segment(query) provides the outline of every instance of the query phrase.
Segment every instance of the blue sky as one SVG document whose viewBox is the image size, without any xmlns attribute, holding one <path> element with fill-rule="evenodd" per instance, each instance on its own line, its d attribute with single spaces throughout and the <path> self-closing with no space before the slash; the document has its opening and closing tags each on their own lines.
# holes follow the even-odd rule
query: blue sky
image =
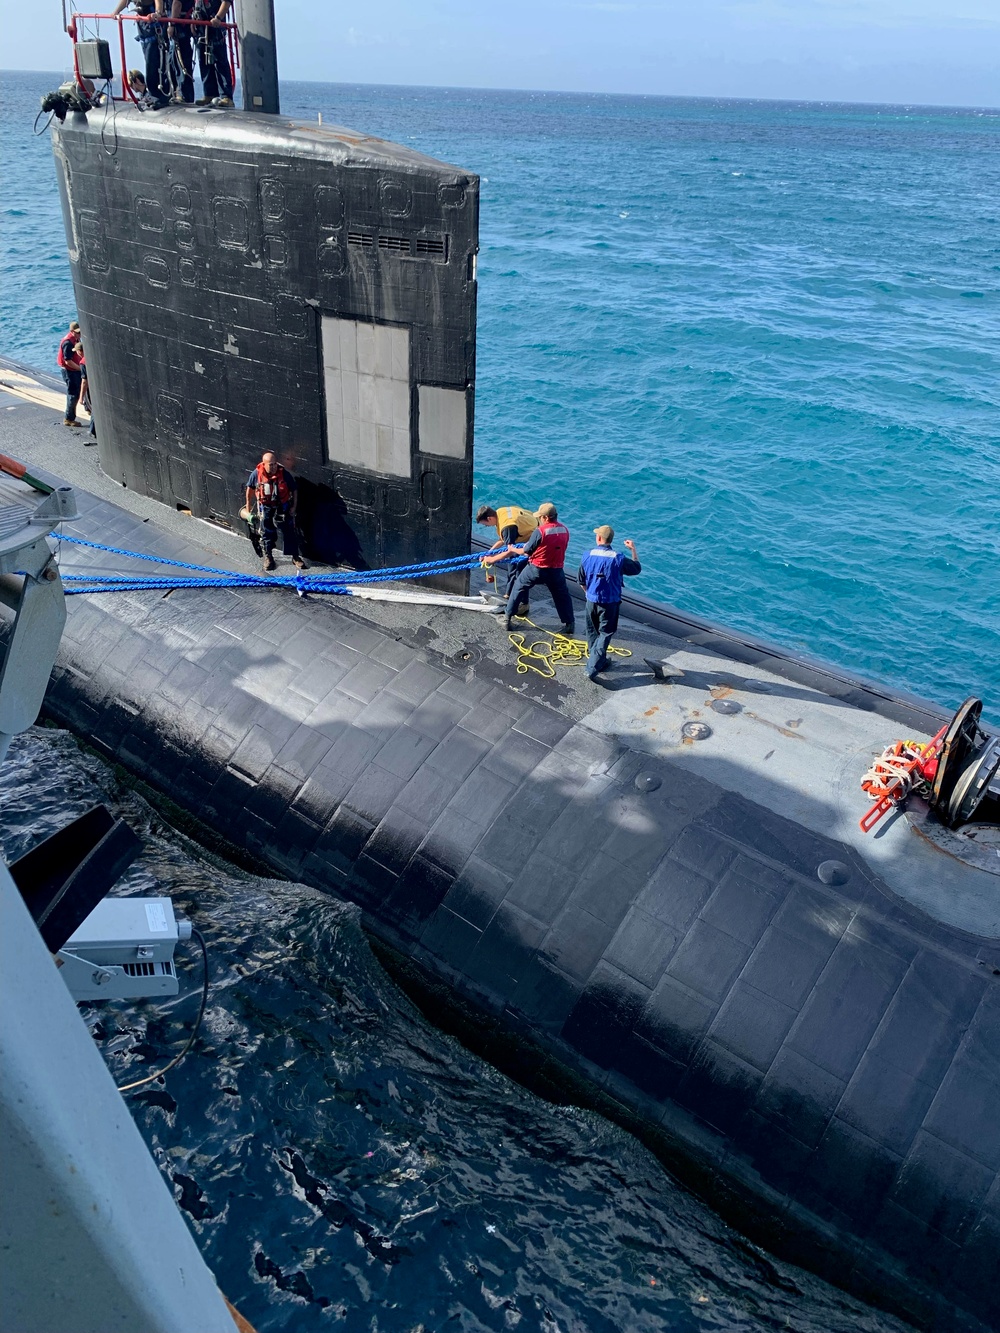
<svg viewBox="0 0 1000 1333">
<path fill-rule="evenodd" d="M 281 75 L 285 79 L 666 94 L 1000 106 L 1000 0 L 506 0 L 387 0 L 368 5 L 276 0 Z M 68 59 L 60 33 L 60 0 L 46 0 L 43 7 L 4 0 L 5 66 L 26 69 L 61 69 Z"/>
</svg>

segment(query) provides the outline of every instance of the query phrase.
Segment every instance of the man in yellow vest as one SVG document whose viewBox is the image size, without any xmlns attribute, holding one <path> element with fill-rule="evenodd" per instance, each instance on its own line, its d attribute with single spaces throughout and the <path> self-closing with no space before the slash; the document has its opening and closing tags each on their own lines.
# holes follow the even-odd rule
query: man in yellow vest
<svg viewBox="0 0 1000 1333">
<path fill-rule="evenodd" d="M 503 560 L 506 547 L 512 544 L 520 544 L 527 540 L 538 526 L 537 516 L 531 511 L 516 505 L 501 506 L 498 510 L 483 504 L 476 513 L 476 524 L 495 528 L 499 537 L 490 549 L 498 554 L 484 557 L 483 564 L 491 565 Z M 519 557 L 505 565 L 507 579 L 505 592 L 508 596 L 518 575 L 527 563 L 526 557 Z M 513 614 L 524 617 L 529 611 L 528 594 L 526 593 Z"/>
</svg>

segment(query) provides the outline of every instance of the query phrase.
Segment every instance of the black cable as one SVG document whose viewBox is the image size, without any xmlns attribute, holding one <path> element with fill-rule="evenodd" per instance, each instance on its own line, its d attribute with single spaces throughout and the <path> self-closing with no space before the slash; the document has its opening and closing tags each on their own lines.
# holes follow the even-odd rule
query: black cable
<svg viewBox="0 0 1000 1333">
<path fill-rule="evenodd" d="M 192 925 L 192 934 L 200 943 L 203 960 L 203 984 L 201 1001 L 195 1024 L 188 1040 L 181 1052 L 158 1071 L 132 1083 L 118 1086 L 117 1091 L 122 1092 L 130 1091 L 158 1079 L 180 1063 L 192 1047 L 199 1031 L 207 1003 L 209 987 L 209 970 L 206 943 L 200 931 Z"/>
<path fill-rule="evenodd" d="M 55 113 L 50 111 L 48 119 L 41 130 L 37 128 L 39 119 L 44 113 L 44 109 L 39 111 L 36 115 L 33 126 L 33 132 L 36 136 L 40 136 L 48 131 L 52 119 Z"/>
<path fill-rule="evenodd" d="M 101 140 L 102 148 L 108 157 L 114 157 L 118 150 L 118 141 L 116 120 L 117 116 L 117 110 L 113 96 L 110 91 L 110 83 L 105 84 L 104 102 L 105 112 L 101 129 Z M 110 113 L 114 139 L 113 148 L 109 149 L 106 144 L 105 137 L 109 115 Z"/>
</svg>

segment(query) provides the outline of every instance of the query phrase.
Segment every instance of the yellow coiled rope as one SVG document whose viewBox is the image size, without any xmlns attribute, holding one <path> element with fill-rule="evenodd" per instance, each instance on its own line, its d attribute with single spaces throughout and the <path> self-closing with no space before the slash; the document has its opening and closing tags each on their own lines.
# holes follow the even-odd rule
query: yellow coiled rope
<svg viewBox="0 0 1000 1333">
<path fill-rule="evenodd" d="M 526 633 L 510 632 L 509 639 L 517 653 L 517 674 L 526 674 L 530 671 L 546 678 L 555 676 L 557 667 L 585 666 L 588 655 L 586 640 L 540 630 L 530 619 L 517 617 L 523 623 L 544 636 L 529 643 Z M 608 650 L 608 656 L 632 657 L 631 650 L 616 647 L 612 645 Z"/>
</svg>

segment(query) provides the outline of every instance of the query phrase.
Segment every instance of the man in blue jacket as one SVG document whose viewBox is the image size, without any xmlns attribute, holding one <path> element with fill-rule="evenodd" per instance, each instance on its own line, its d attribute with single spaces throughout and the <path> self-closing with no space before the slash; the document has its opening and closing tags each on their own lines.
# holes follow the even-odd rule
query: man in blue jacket
<svg viewBox="0 0 1000 1333">
<path fill-rule="evenodd" d="M 583 558 L 578 573 L 579 584 L 585 589 L 587 599 L 585 620 L 588 648 L 587 677 L 593 681 L 597 681 L 597 674 L 608 669 L 607 653 L 613 634 L 617 632 L 624 577 L 640 574 L 641 568 L 634 543 L 630 539 L 623 542 L 632 558 L 616 552 L 611 547 L 615 532 L 609 525 L 602 525 L 594 530 L 598 545 Z"/>
</svg>

